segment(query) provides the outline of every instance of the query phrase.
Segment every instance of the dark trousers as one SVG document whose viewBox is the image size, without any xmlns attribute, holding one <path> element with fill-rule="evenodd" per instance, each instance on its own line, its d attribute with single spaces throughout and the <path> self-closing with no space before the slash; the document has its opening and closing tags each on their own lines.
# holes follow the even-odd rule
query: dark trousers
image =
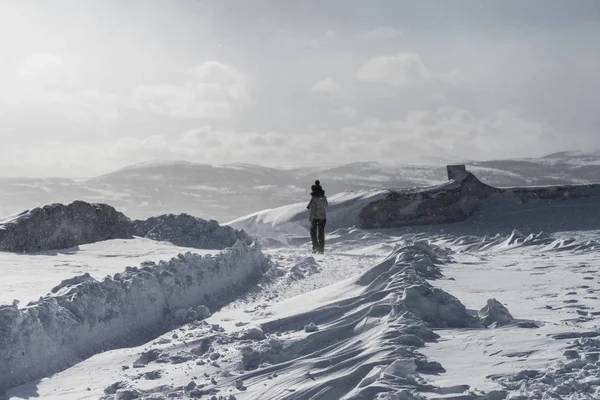
<svg viewBox="0 0 600 400">
<path fill-rule="evenodd" d="M 325 243 L 325 231 L 326 219 L 313 219 L 311 222 L 311 226 L 310 231 L 313 249 L 313 251 L 318 251 L 323 252 Z"/>
</svg>

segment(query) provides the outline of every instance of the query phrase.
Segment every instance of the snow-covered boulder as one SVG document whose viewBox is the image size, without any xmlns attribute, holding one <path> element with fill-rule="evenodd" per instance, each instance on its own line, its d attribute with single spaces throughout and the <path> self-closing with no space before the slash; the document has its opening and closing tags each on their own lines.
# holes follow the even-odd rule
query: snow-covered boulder
<svg viewBox="0 0 600 400">
<path fill-rule="evenodd" d="M 168 241 L 179 246 L 206 249 L 222 249 L 233 245 L 239 240 L 250 243 L 251 239 L 246 233 L 228 226 L 220 226 L 218 222 L 213 220 L 206 220 L 186 214 L 169 214 L 150 218 L 144 220 L 137 220 L 132 222 L 132 231 L 134 235 L 160 241 Z"/>
<path fill-rule="evenodd" d="M 133 339 L 139 340 L 142 335 L 149 338 L 168 328 L 172 310 L 185 309 L 202 305 L 217 307 L 222 306 L 228 297 L 227 293 L 241 290 L 256 279 L 265 271 L 268 261 L 258 246 L 239 243 L 215 255 L 181 254 L 167 262 L 144 263 L 142 267 L 128 267 L 125 272 L 99 281 L 92 278 L 79 279 L 57 286 L 55 292 L 20 309 L 14 306 L 0 306 L 0 392 L 16 385 L 54 373 L 98 352 L 126 345 Z"/>
<path fill-rule="evenodd" d="M 486 306 L 479 310 L 478 314 L 481 320 L 483 325 L 487 327 L 498 327 L 507 325 L 513 323 L 514 319 L 507 308 L 502 304 L 495 299 L 488 299 Z"/>
<path fill-rule="evenodd" d="M 68 248 L 83 244 L 112 239 L 130 237 L 129 226 L 130 221 L 127 217 L 110 206 L 105 204 L 92 204 L 80 201 L 76 201 L 67 205 L 59 204 L 52 204 L 26 211 L 0 224 L 0 251 L 21 252 L 34 252 Z"/>
</svg>

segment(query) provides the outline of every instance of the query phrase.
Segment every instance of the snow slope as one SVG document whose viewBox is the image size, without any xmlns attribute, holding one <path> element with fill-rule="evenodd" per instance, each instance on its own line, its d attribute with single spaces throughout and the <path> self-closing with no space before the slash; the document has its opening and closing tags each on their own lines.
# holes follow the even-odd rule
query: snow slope
<svg viewBox="0 0 600 400">
<path fill-rule="evenodd" d="M 309 226 L 307 205 L 310 197 L 304 202 L 262 211 L 237 219 L 226 224 L 234 228 L 262 238 L 268 238 L 280 240 L 285 240 L 285 235 L 294 235 L 305 236 L 309 234 Z M 361 209 L 371 202 L 385 197 L 390 192 L 386 190 L 372 190 L 347 193 L 341 193 L 327 198 L 329 203 L 326 229 L 331 230 L 359 225 L 358 216 Z"/>
</svg>

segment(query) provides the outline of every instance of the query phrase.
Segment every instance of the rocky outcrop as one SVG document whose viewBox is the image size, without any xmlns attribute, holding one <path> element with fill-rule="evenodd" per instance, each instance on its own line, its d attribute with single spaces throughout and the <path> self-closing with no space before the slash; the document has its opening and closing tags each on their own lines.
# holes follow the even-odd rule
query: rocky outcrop
<svg viewBox="0 0 600 400">
<path fill-rule="evenodd" d="M 73 247 L 83 244 L 118 238 L 125 238 L 130 236 L 130 221 L 127 217 L 110 206 L 105 204 L 92 204 L 80 201 L 76 201 L 68 205 L 58 204 L 47 205 L 23 212 L 12 219 L 0 225 L 0 251 L 21 252 L 36 252 L 57 249 L 64 249 Z"/>
<path fill-rule="evenodd" d="M 197 306 L 219 307 L 265 271 L 268 263 L 259 246 L 239 243 L 214 256 L 203 256 L 189 253 L 180 255 L 167 262 L 145 263 L 140 267 L 128 267 L 124 273 L 104 278 L 101 282 L 88 276 L 63 282 L 49 295 L 20 309 L 16 306 L 0 306 L 0 392 L 16 385 L 46 376 L 66 368 L 95 353 L 130 344 L 134 340 L 159 334 L 170 328 L 169 324 L 183 323 L 188 316 L 195 317 L 206 315 L 206 311 L 199 310 Z"/>
<path fill-rule="evenodd" d="M 403 191 L 391 191 L 386 198 L 369 203 L 361 211 L 359 215 L 360 227 L 365 229 L 390 228 L 413 225 L 435 224 L 461 221 L 467 219 L 474 209 L 478 205 L 500 190 L 484 184 L 477 179 L 473 174 L 466 172 L 459 179 L 451 181 L 447 184 L 423 190 Z"/>
<path fill-rule="evenodd" d="M 513 204 L 522 205 L 536 200 L 545 201 L 562 201 L 600 196 L 600 184 L 572 185 L 537 187 L 497 188 L 484 184 L 479 180 L 462 165 L 447 166 L 449 182 L 435 187 L 410 190 L 391 190 L 384 199 L 375 200 L 364 206 L 359 213 L 359 227 L 366 229 L 382 229 L 419 225 L 451 223 L 463 221 L 469 218 L 475 210 L 490 200 L 497 199 L 499 204 Z"/>
<path fill-rule="evenodd" d="M 128 217 L 106 204 L 93 204 L 77 201 L 68 205 L 52 204 L 26 211 L 0 224 L 0 251 L 28 253 L 71 248 L 79 245 L 120 238 L 130 238 L 137 236 L 162 241 L 168 241 L 176 245 L 195 248 L 220 250 L 231 246 L 240 240 L 247 244 L 253 240 L 245 233 L 226 226 L 221 226 L 215 221 L 209 221 L 186 214 L 175 215 L 169 214 L 142 220 L 131 221 Z"/>
<path fill-rule="evenodd" d="M 132 222 L 132 231 L 133 235 L 161 241 L 167 241 L 179 246 L 206 249 L 221 249 L 231 246 L 239 240 L 249 244 L 252 240 L 247 234 L 242 231 L 236 230 L 228 226 L 220 226 L 218 222 L 213 220 L 209 221 L 186 214 L 169 214 L 156 217 L 152 217 L 145 220 L 137 220 Z"/>
</svg>

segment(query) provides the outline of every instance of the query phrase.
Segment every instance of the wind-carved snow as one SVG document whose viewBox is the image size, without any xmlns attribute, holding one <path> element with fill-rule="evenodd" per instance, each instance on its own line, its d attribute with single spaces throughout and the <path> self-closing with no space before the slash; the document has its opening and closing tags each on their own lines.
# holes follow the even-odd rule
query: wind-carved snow
<svg viewBox="0 0 600 400">
<path fill-rule="evenodd" d="M 54 294 L 47 296 L 20 309 L 16 306 L 0 306 L 0 390 L 57 372 L 95 353 L 127 344 L 163 331 L 168 327 L 170 319 L 181 323 L 187 314 L 186 309 L 200 305 L 218 306 L 262 274 L 267 266 L 267 261 L 259 246 L 239 243 L 219 254 L 202 256 L 190 253 L 182 254 L 169 261 L 143 263 L 140 268 L 130 267 L 126 271 L 99 281 L 88 275 L 56 287 Z"/>
<path fill-rule="evenodd" d="M 200 353 L 191 346 L 192 357 L 190 363 L 198 365 L 208 365 L 226 356 L 218 356 L 218 343 L 232 343 L 238 354 L 228 349 L 226 358 L 239 360 L 237 366 L 226 360 L 222 367 L 229 364 L 233 368 L 229 374 L 221 375 L 210 393 L 227 395 L 226 387 L 234 387 L 237 391 L 236 398 L 287 399 L 307 399 L 312 398 L 331 399 L 346 398 L 351 399 L 374 398 L 379 394 L 392 393 L 404 393 L 403 398 L 418 399 L 417 391 L 436 392 L 437 388 L 423 380 L 419 374 L 444 372 L 443 366 L 420 355 L 419 349 L 439 338 L 432 328 L 452 328 L 481 327 L 480 321 L 471 315 L 458 299 L 447 293 L 430 285 L 425 278 L 434 279 L 441 276 L 440 268 L 451 259 L 447 251 L 425 243 L 418 242 L 398 249 L 383 261 L 359 276 L 342 282 L 334 289 L 328 288 L 298 297 L 269 308 L 278 318 L 254 321 L 254 328 L 245 327 L 239 333 L 217 334 L 220 338 L 205 339 L 214 345 L 211 353 L 208 343 Z M 127 390 L 136 390 L 141 399 L 178 392 L 180 396 L 192 397 L 198 387 L 208 390 L 206 385 L 186 388 L 169 386 L 146 389 L 134 386 Z M 114 395 L 106 394 L 105 399 L 118 398 Z M 280 310 L 288 310 L 286 315 Z"/>
<path fill-rule="evenodd" d="M 594 265 L 599 247 L 593 238 L 598 234 L 524 234 L 519 232 L 487 237 L 413 234 L 403 235 L 343 228 L 329 234 L 330 248 L 324 255 L 308 256 L 309 245 L 268 249 L 277 272 L 238 300 L 203 321 L 195 320 L 138 347 L 99 354 L 35 385 L 23 386 L 9 392 L 15 399 L 35 389 L 41 398 L 126 398 L 131 395 L 144 399 L 204 397 L 222 399 L 428 399 L 543 399 L 543 393 L 553 393 L 554 398 L 598 399 L 597 382 L 596 319 L 600 309 L 597 279 L 599 275 Z M 300 279 L 288 280 L 289 273 L 299 264 L 309 268 L 317 263 L 321 269 Z M 284 287 L 311 284 L 321 289 L 304 291 L 303 295 L 290 298 Z M 277 304 L 272 290 L 289 299 Z M 392 248 L 392 253 L 381 262 L 375 261 Z M 174 314 L 185 317 L 185 309 Z"/>
</svg>

